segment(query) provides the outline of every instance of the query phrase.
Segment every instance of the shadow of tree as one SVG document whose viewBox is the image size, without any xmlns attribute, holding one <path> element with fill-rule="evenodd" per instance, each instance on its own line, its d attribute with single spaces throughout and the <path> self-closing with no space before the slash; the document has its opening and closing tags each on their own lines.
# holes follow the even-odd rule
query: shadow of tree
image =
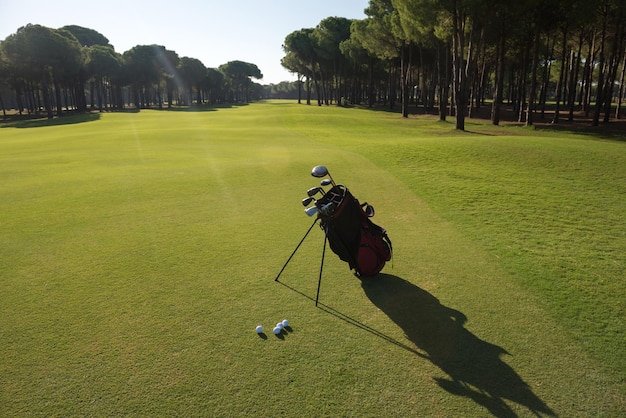
<svg viewBox="0 0 626 418">
<path fill-rule="evenodd" d="M 62 116 L 49 119 L 44 114 L 34 115 L 12 115 L 6 118 L 0 119 L 0 128 L 32 128 L 54 126 L 75 124 L 96 121 L 101 118 L 102 113 L 94 111 L 89 112 L 66 112 Z M 227 103 L 225 104 L 184 106 L 164 107 L 160 109 L 155 107 L 140 109 L 130 107 L 126 109 L 110 111 L 112 113 L 139 113 L 143 110 L 151 110 L 167 112 L 212 112 L 224 109 L 231 109 L 248 106 L 248 103 Z"/>
<path fill-rule="evenodd" d="M 220 110 L 237 108 L 249 106 L 249 103 L 220 103 L 216 104 L 208 104 L 185 106 L 177 106 L 158 108 L 155 107 L 151 108 L 147 108 L 144 110 L 151 110 L 169 112 L 212 112 Z"/>
<path fill-rule="evenodd" d="M 584 111 L 575 111 L 573 120 L 569 120 L 562 110 L 559 124 L 552 123 L 554 115 L 554 105 L 550 105 L 542 118 L 538 111 L 532 128 L 538 131 L 562 133 L 566 135 L 577 134 L 587 136 L 591 139 L 599 139 L 622 142 L 626 141 L 626 119 L 611 118 L 609 123 L 602 122 L 597 126 L 592 126 L 592 120 L 590 116 L 586 116 Z M 474 122 L 478 125 L 470 128 L 467 125 L 465 131 L 453 132 L 457 134 L 468 133 L 488 135 L 502 135 L 494 132 L 491 123 L 491 104 L 477 109 L 472 109 L 472 117 L 466 117 L 466 124 L 470 125 Z M 501 107 L 500 126 L 519 127 L 525 127 L 527 123 L 518 121 L 518 116 L 511 104 Z M 401 104 L 397 103 L 392 109 L 387 105 L 378 104 L 372 107 L 361 105 L 355 107 L 374 112 L 391 113 L 401 116 Z M 438 117 L 438 108 L 425 109 L 420 105 L 410 105 L 409 110 L 409 116 L 423 116 Z M 453 127 L 455 122 L 455 117 L 447 114 L 446 121 L 440 121 Z M 482 133 L 478 130 L 487 128 L 488 132 Z M 611 109 L 611 115 L 615 115 L 615 109 Z M 510 136 L 511 131 L 505 133 Z"/>
<path fill-rule="evenodd" d="M 64 115 L 60 117 L 55 117 L 51 119 L 41 116 L 16 116 L 0 123 L 0 127 L 5 128 L 32 128 L 54 126 L 77 124 L 82 123 L 96 121 L 100 119 L 100 113 L 91 112 L 89 113 L 77 113 L 69 115 Z"/>
<path fill-rule="evenodd" d="M 493 415 L 501 417 L 513 417 L 517 414 L 506 404 L 505 400 L 514 402 L 527 408 L 538 416 L 544 415 L 555 416 L 554 412 L 539 398 L 516 372 L 501 359 L 502 355 L 509 354 L 505 349 L 480 339 L 463 327 L 467 319 L 463 313 L 443 305 L 433 295 L 403 279 L 393 275 L 381 274 L 377 277 L 362 280 L 362 287 L 369 299 L 403 330 L 408 339 L 424 352 L 423 357 L 427 358 L 449 376 L 449 378 L 435 378 L 440 387 L 452 394 L 469 398 L 489 410 Z"/>
</svg>

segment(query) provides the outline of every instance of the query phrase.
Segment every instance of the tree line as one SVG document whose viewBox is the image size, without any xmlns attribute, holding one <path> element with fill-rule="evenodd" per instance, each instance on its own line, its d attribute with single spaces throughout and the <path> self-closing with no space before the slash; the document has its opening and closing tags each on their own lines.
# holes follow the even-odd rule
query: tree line
<svg viewBox="0 0 626 418">
<path fill-rule="evenodd" d="M 0 42 L 0 105 L 6 118 L 6 108 L 16 108 L 21 116 L 24 112 L 37 115 L 43 113 L 51 118 L 66 111 L 109 110 L 123 109 L 130 106 L 139 109 L 147 107 L 168 107 L 183 105 L 247 102 L 263 95 L 263 88 L 251 79 L 262 79 L 262 73 L 255 64 L 239 61 L 232 61 L 215 68 L 207 68 L 199 59 L 188 57 L 179 57 L 177 53 L 159 45 L 138 45 L 121 54 L 116 52 L 105 36 L 91 29 L 73 25 L 56 29 L 34 24 L 27 24 Z"/>
<path fill-rule="evenodd" d="M 401 105 L 403 117 L 408 117 L 409 106 L 413 104 L 427 111 L 437 111 L 442 120 L 454 115 L 457 129 L 464 129 L 465 118 L 482 107 L 491 106 L 491 122 L 499 125 L 504 105 L 511 106 L 518 121 L 532 125 L 538 116 L 557 124 L 562 117 L 573 121 L 576 112 L 583 112 L 594 126 L 619 117 L 623 101 L 626 64 L 626 0 L 370 0 L 365 12 L 367 18 L 358 20 L 335 17 L 324 18 L 315 28 L 304 28 L 286 35 L 282 65 L 299 77 L 299 101 L 304 93 L 308 104 L 314 96 L 319 104 L 346 103 Z"/>
</svg>

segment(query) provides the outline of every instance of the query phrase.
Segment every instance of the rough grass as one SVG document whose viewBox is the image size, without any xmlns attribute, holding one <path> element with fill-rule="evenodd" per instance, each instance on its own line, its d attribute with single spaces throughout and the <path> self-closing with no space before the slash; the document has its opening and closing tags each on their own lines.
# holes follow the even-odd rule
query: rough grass
<svg viewBox="0 0 626 418">
<path fill-rule="evenodd" d="M 0 401 L 7 416 L 38 415 L 419 416 L 618 416 L 624 412 L 625 383 L 624 295 L 624 144 L 571 135 L 557 137 L 522 129 L 469 125 L 468 130 L 489 135 L 454 132 L 452 125 L 424 118 L 402 120 L 395 115 L 356 109 L 305 107 L 286 102 L 273 102 L 211 112 L 157 112 L 105 114 L 99 118 L 55 120 L 54 126 L 33 122 L 0 129 L 0 212 L 0 301 Z M 379 278 L 359 282 L 331 252 L 327 254 L 319 309 L 313 305 L 323 240 L 320 230 L 314 229 L 277 284 L 272 280 L 311 222 L 298 202 L 316 181 L 307 174 L 315 164 L 327 164 L 335 179 L 348 185 L 357 197 L 375 204 L 378 222 L 389 230 L 396 250 L 394 260 Z M 283 317 L 291 320 L 291 330 L 280 337 L 255 335 L 254 327 L 261 322 L 268 329 Z"/>
</svg>

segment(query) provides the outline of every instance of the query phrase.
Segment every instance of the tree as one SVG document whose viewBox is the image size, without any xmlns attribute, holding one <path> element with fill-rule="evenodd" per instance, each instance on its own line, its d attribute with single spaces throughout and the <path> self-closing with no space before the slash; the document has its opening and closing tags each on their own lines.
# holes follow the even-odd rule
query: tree
<svg viewBox="0 0 626 418">
<path fill-rule="evenodd" d="M 67 31 L 51 29 L 40 25 L 28 25 L 18 29 L 16 33 L 7 37 L 2 44 L 7 59 L 15 74 L 19 74 L 26 86 L 31 85 L 30 108 L 38 113 L 37 99 L 39 90 L 43 96 L 43 102 L 48 118 L 54 117 L 53 108 L 56 107 L 58 116 L 62 112 L 61 89 L 61 82 L 68 82 L 77 76 L 83 64 L 83 59 L 81 47 L 76 38 Z"/>
<path fill-rule="evenodd" d="M 442 2 L 442 13 L 447 14 L 452 22 L 452 44 L 453 86 L 456 115 L 456 129 L 460 130 L 464 130 L 465 126 L 465 120 L 468 103 L 468 81 L 469 73 L 474 64 L 475 56 L 473 47 L 480 19 L 475 16 L 480 15 L 486 4 L 480 4 L 481 0 L 474 1 L 470 0 L 452 0 L 451 3 Z"/>
<path fill-rule="evenodd" d="M 224 81 L 225 77 L 222 72 L 215 68 L 208 68 L 202 86 L 206 92 L 209 103 L 213 104 L 214 103 L 220 101 L 224 101 L 223 93 L 224 89 Z"/>
<path fill-rule="evenodd" d="M 252 84 L 251 78 L 262 79 L 263 76 L 257 65 L 241 61 L 231 61 L 220 66 L 219 70 L 223 72 L 231 88 L 232 97 L 235 102 L 249 102 Z"/>
<path fill-rule="evenodd" d="M 531 47 L 530 80 L 530 89 L 528 95 L 528 102 L 526 112 L 526 125 L 530 126 L 534 124 L 534 118 L 535 106 L 537 98 L 537 88 L 538 84 L 537 75 L 539 64 L 539 55 L 543 40 L 542 34 L 547 32 L 556 25 L 559 12 L 559 5 L 558 1 L 537 0 L 527 3 L 527 14 L 529 18 L 528 22 L 532 47 Z"/>
<path fill-rule="evenodd" d="M 507 34 L 509 33 L 508 26 L 510 21 L 515 14 L 510 11 L 508 2 L 500 2 L 494 7 L 492 16 L 494 25 L 497 31 L 494 38 L 495 42 L 495 56 L 493 59 L 495 63 L 493 98 L 491 113 L 491 121 L 493 125 L 499 125 L 501 116 L 501 107 L 505 95 L 504 88 Z"/>
<path fill-rule="evenodd" d="M 374 62 L 377 58 L 364 48 L 357 39 L 352 37 L 340 43 L 340 49 L 351 69 L 351 84 L 348 92 L 347 97 L 351 103 L 362 103 L 367 93 L 370 108 L 373 104 L 373 90 Z M 365 84 L 367 88 L 361 88 Z"/>
<path fill-rule="evenodd" d="M 133 95 L 136 108 L 147 106 L 151 103 L 156 102 L 161 109 L 163 102 L 161 91 L 162 85 L 167 78 L 173 77 L 176 69 L 177 63 L 175 59 L 177 55 L 167 50 L 164 46 L 156 45 L 137 45 L 124 53 L 125 70 L 133 89 Z"/>
<path fill-rule="evenodd" d="M 297 73 L 297 89 L 298 93 L 297 96 L 298 104 L 302 103 L 301 102 L 302 90 L 302 84 L 301 80 L 306 70 L 306 66 L 299 60 L 297 56 L 294 52 L 285 50 L 285 46 L 283 44 L 283 48 L 287 54 L 281 59 L 281 65 L 288 70 L 293 73 Z M 310 96 L 309 98 L 309 105 L 310 103 Z"/>
<path fill-rule="evenodd" d="M 6 59 L 5 59 L 3 51 L 0 46 L 0 106 L 3 112 L 3 118 L 6 118 L 6 109 L 7 109 L 3 95 L 5 90 L 5 86 L 8 86 L 9 74 L 8 64 Z"/>
<path fill-rule="evenodd" d="M 201 61 L 197 59 L 188 57 L 181 57 L 179 71 L 182 81 L 188 93 L 189 103 L 192 104 L 193 100 L 193 88 L 196 87 L 196 104 L 201 105 L 201 86 L 207 75 L 207 69 Z"/>
<path fill-rule="evenodd" d="M 598 5 L 599 11 L 600 39 L 597 88 L 595 109 L 592 122 L 593 126 L 598 126 L 601 113 L 604 112 L 604 123 L 609 122 L 611 111 L 610 112 L 612 102 L 617 71 L 621 59 L 624 55 L 624 47 L 626 40 L 626 30 L 624 20 L 624 6 L 622 1 L 601 0 Z"/>
<path fill-rule="evenodd" d="M 307 104 L 310 105 L 311 97 L 311 79 L 315 85 L 319 99 L 318 79 L 317 75 L 318 60 L 316 48 L 316 41 L 313 36 L 314 28 L 305 28 L 291 33 L 285 38 L 283 49 L 287 54 L 281 64 L 290 71 L 306 76 Z"/>
<path fill-rule="evenodd" d="M 74 36 L 83 47 L 89 47 L 97 45 L 104 46 L 108 46 L 113 47 L 109 44 L 109 40 L 103 35 L 95 30 L 75 25 L 68 25 L 61 28 L 60 29 L 70 32 Z"/>
<path fill-rule="evenodd" d="M 105 106 L 114 102 L 113 97 L 113 80 L 119 79 L 119 75 L 122 65 L 121 56 L 114 51 L 111 46 L 94 45 L 88 48 L 86 66 L 87 74 L 92 78 L 95 94 L 92 92 L 92 107 L 94 95 L 97 100 L 98 108 L 101 113 Z"/>
<path fill-rule="evenodd" d="M 397 13 L 390 0 L 370 0 L 369 6 L 365 10 L 367 18 L 363 20 L 355 21 L 351 28 L 351 36 L 370 53 L 379 59 L 387 62 L 389 67 L 395 66 L 395 62 L 399 57 L 399 53 L 402 43 L 395 35 L 392 28 L 396 23 L 392 23 L 394 13 Z M 394 92 L 396 88 L 392 70 L 389 70 L 388 91 L 389 107 L 393 108 L 395 100 L 395 96 Z"/>
<path fill-rule="evenodd" d="M 456 117 L 456 128 L 463 131 L 468 102 L 468 90 L 470 73 L 475 65 L 475 38 L 480 31 L 479 27 L 480 17 L 485 7 L 483 0 L 401 0 L 392 2 L 398 6 L 401 22 L 405 32 L 411 37 L 430 31 L 436 35 L 444 45 L 448 43 L 452 44 L 452 80 Z M 413 29 L 410 25 L 415 25 L 417 30 Z"/>
<path fill-rule="evenodd" d="M 100 46 L 113 48 L 109 43 L 108 39 L 103 35 L 95 30 L 75 25 L 69 25 L 61 28 L 61 30 L 69 32 L 77 39 L 83 50 L 85 60 L 88 59 L 89 52 L 84 51 L 93 46 Z M 87 106 L 85 98 L 85 88 L 88 78 L 84 71 L 81 70 L 78 75 L 74 80 L 73 87 L 76 103 L 76 107 L 80 110 L 86 110 Z"/>
<path fill-rule="evenodd" d="M 392 4 L 397 10 L 400 29 L 394 30 L 404 39 L 419 47 L 421 53 L 424 48 L 431 49 L 436 60 L 433 66 L 436 68 L 434 78 L 439 90 L 439 113 L 440 119 L 445 121 L 449 90 L 450 58 L 450 44 L 448 31 L 443 35 L 438 23 L 439 9 L 427 3 L 423 0 L 392 0 Z M 422 68 L 425 63 L 421 62 Z M 439 33 L 439 37 L 434 34 Z"/>
<path fill-rule="evenodd" d="M 313 31 L 312 34 L 315 44 L 322 84 L 322 91 L 324 94 L 324 100 L 326 104 L 334 100 L 339 103 L 341 85 L 343 80 L 345 68 L 345 58 L 340 49 L 340 44 L 344 41 L 350 38 L 350 30 L 351 20 L 345 18 L 333 17 L 328 17 L 320 22 Z"/>
</svg>

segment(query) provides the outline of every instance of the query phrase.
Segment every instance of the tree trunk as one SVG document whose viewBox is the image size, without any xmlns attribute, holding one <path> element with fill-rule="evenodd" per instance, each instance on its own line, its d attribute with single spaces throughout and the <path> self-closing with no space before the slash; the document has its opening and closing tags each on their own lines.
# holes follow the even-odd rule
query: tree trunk
<svg viewBox="0 0 626 418">
<path fill-rule="evenodd" d="M 22 116 L 24 108 L 24 104 L 23 103 L 21 89 L 18 87 L 16 87 L 15 92 L 15 98 L 19 115 Z"/>
<path fill-rule="evenodd" d="M 465 89 L 466 79 L 465 66 L 463 65 L 464 49 L 464 28 L 462 23 L 462 19 L 457 8 L 457 0 L 454 0 L 453 5 L 453 59 L 454 77 L 453 81 L 455 97 L 456 117 L 455 129 L 460 130 L 464 130 L 466 99 Z"/>
<path fill-rule="evenodd" d="M 133 89 L 134 100 L 135 106 L 136 109 L 139 110 L 141 109 L 140 98 L 139 86 L 135 86 Z"/>
<path fill-rule="evenodd" d="M 48 78 L 47 74 L 42 77 L 42 89 L 44 101 L 44 105 L 48 119 L 52 119 L 54 115 L 53 113 L 51 100 L 50 96 L 50 92 Z"/>
<path fill-rule="evenodd" d="M 306 79 L 306 104 L 309 105 L 311 104 L 311 95 L 312 89 L 309 76 L 307 76 Z"/>
<path fill-rule="evenodd" d="M 173 78 L 168 78 L 168 80 L 166 83 L 166 88 L 167 101 L 168 103 L 166 108 L 171 109 L 173 105 L 174 97 L 174 83 L 172 79 Z"/>
<path fill-rule="evenodd" d="M 395 106 L 395 71 L 396 66 L 394 64 L 392 60 L 389 61 L 388 89 L 387 98 L 390 111 L 393 110 Z"/>
<path fill-rule="evenodd" d="M 561 62 L 561 69 L 557 86 L 556 95 L 556 103 L 555 110 L 552 122 L 554 124 L 558 124 L 559 120 L 560 102 L 562 94 L 564 80 L 564 76 L 566 65 L 567 34 L 567 30 L 563 29 L 562 47 Z"/>
<path fill-rule="evenodd" d="M 90 91 L 90 108 L 93 110 L 95 107 L 95 101 L 96 95 L 95 90 L 95 81 L 93 80 L 89 83 Z"/>
<path fill-rule="evenodd" d="M 6 110 L 5 106 L 4 101 L 1 94 L 0 95 L 0 107 L 2 108 L 3 114 L 3 119 L 6 119 Z"/>
<path fill-rule="evenodd" d="M 619 89 L 617 100 L 615 115 L 616 120 L 621 118 L 621 106 L 624 96 L 624 86 L 626 71 L 626 55 L 625 53 L 622 62 L 622 69 L 620 78 Z"/>
<path fill-rule="evenodd" d="M 103 85 L 102 80 L 101 78 L 97 78 L 95 82 L 97 97 L 98 108 L 99 112 L 103 112 Z"/>
<path fill-rule="evenodd" d="M 506 19 L 502 18 L 498 43 L 496 50 L 496 78 L 491 115 L 491 121 L 493 125 L 499 125 L 501 114 L 501 107 L 503 100 L 504 74 L 505 46 L 506 48 Z"/>
<path fill-rule="evenodd" d="M 448 92 L 446 86 L 448 83 L 448 57 L 447 48 L 442 48 L 442 45 L 438 45 L 437 50 L 437 81 L 439 100 L 439 121 L 446 121 L 447 114 Z M 441 54 L 445 54 L 444 58 Z"/>
<path fill-rule="evenodd" d="M 56 112 L 58 117 L 62 116 L 62 107 L 61 90 L 60 86 L 56 78 L 53 78 L 53 83 L 54 93 L 56 105 Z"/>
<path fill-rule="evenodd" d="M 477 81 L 478 67 L 477 62 L 480 49 L 480 38 L 477 46 L 475 46 L 476 30 L 476 25 L 472 22 L 469 41 L 468 40 L 467 57 L 465 68 L 466 85 L 467 87 L 466 91 L 467 105 L 466 114 L 467 118 L 472 116 L 473 107 L 476 102 L 477 92 Z"/>
<path fill-rule="evenodd" d="M 369 59 L 368 74 L 368 106 L 369 108 L 373 107 L 375 99 L 374 86 L 374 80 L 373 76 L 374 68 L 373 70 L 374 64 L 374 60 L 371 56 Z"/>
<path fill-rule="evenodd" d="M 542 84 L 539 101 L 541 108 L 541 119 L 544 120 L 545 119 L 545 115 L 547 96 L 547 92 L 550 80 L 551 68 L 551 58 L 554 54 L 555 41 L 553 40 L 546 53 L 545 60 L 546 64 L 544 67 L 543 77 Z"/>
<path fill-rule="evenodd" d="M 479 109 L 484 105 L 487 73 L 487 71 L 486 43 L 483 38 L 484 38 L 484 29 L 481 33 L 481 51 L 480 55 L 481 61 L 479 68 L 477 84 L 476 108 Z"/>
<path fill-rule="evenodd" d="M 600 56 L 599 61 L 599 72 L 596 97 L 596 103 L 592 122 L 592 126 L 598 126 L 604 98 L 604 87 L 606 67 L 605 51 L 604 51 L 606 36 L 607 14 L 606 9 L 603 14 L 602 29 L 599 52 Z"/>
<path fill-rule="evenodd" d="M 583 108 L 585 111 L 585 117 L 588 117 L 590 109 L 591 103 L 592 86 L 593 74 L 593 70 L 592 63 L 595 62 L 597 50 L 596 49 L 596 35 L 595 30 L 590 41 L 589 50 L 590 51 L 587 60 L 586 59 L 587 74 L 585 78 L 585 88 L 583 96 Z"/>
<path fill-rule="evenodd" d="M 534 122 L 533 117 L 534 116 L 537 85 L 537 71 L 539 51 L 540 37 L 540 27 L 537 22 L 535 25 L 534 41 L 531 72 L 531 82 L 530 91 L 528 97 L 528 102 L 526 120 L 526 126 L 532 126 Z"/>
<path fill-rule="evenodd" d="M 624 28 L 622 16 L 623 16 L 623 10 L 617 20 L 617 25 L 615 38 L 613 41 L 613 47 L 611 52 L 611 56 L 609 68 L 609 74 L 607 78 L 605 92 L 605 100 L 604 123 L 609 123 L 611 112 L 611 107 L 613 100 L 614 87 L 617 76 L 617 72 L 621 58 L 620 56 L 623 50 L 624 34 Z"/>
<path fill-rule="evenodd" d="M 517 114 L 518 118 L 518 122 L 524 122 L 525 118 L 527 89 L 527 76 L 529 53 L 529 48 L 527 45 L 524 49 L 522 62 L 522 66 L 519 72 L 518 89 L 517 95 L 518 99 Z"/>
<path fill-rule="evenodd" d="M 573 55 L 571 61 L 569 91 L 568 103 L 569 107 L 569 111 L 568 120 L 573 121 L 574 117 L 574 113 L 576 93 L 576 85 L 578 78 L 580 70 L 581 55 L 582 51 L 583 41 L 583 37 L 582 32 L 579 36 L 579 42 L 578 47 L 575 58 L 575 60 Z"/>
<path fill-rule="evenodd" d="M 401 86 L 402 114 L 402 118 L 408 118 L 408 106 L 409 102 L 408 93 L 409 76 L 411 63 L 410 50 L 410 45 L 404 43 L 401 48 Z"/>
</svg>

